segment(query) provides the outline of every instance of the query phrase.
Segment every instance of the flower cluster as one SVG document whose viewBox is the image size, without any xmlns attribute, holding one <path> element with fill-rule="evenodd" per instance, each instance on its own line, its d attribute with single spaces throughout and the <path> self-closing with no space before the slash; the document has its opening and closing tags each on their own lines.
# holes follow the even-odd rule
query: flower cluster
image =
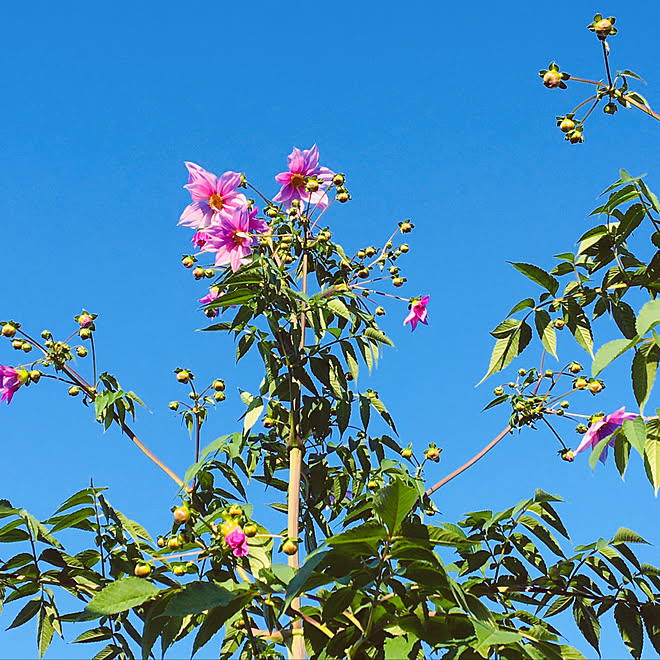
<svg viewBox="0 0 660 660">
<path fill-rule="evenodd" d="M 178 224 L 197 229 L 192 242 L 204 252 L 215 252 L 215 266 L 230 265 L 234 272 L 243 264 L 249 262 L 249 257 L 257 239 L 255 235 L 269 230 L 268 226 L 263 220 L 256 218 L 258 209 L 249 202 L 242 193 L 236 191 L 242 182 L 241 174 L 229 171 L 219 177 L 190 162 L 185 162 L 189 172 L 189 180 L 185 187 L 190 193 L 193 200 L 182 213 Z"/>
</svg>

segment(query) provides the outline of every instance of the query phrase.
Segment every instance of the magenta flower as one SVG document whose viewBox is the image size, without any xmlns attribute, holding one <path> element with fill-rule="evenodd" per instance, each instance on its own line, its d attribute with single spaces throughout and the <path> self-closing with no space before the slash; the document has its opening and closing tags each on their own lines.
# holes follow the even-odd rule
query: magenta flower
<svg viewBox="0 0 660 660">
<path fill-rule="evenodd" d="M 404 321 L 404 325 L 411 323 L 411 331 L 414 331 L 418 323 L 419 322 L 428 325 L 427 319 L 428 313 L 426 307 L 431 297 L 427 295 L 422 297 L 411 305 L 410 311 Z"/>
<path fill-rule="evenodd" d="M 194 163 L 186 162 L 185 164 L 189 172 L 189 182 L 184 186 L 190 193 L 193 201 L 184 210 L 177 224 L 198 229 L 202 229 L 223 219 L 231 219 L 234 211 L 241 206 L 247 203 L 245 196 L 235 190 L 241 185 L 241 174 L 231 171 L 226 172 L 219 178 Z"/>
<path fill-rule="evenodd" d="M 234 211 L 229 219 L 222 217 L 221 221 L 208 227 L 205 232 L 205 242 L 203 246 L 203 252 L 216 252 L 215 261 L 216 266 L 229 264 L 234 272 L 242 265 L 250 261 L 249 255 L 256 240 L 253 233 L 266 231 L 270 229 L 264 221 L 256 218 L 257 208 L 251 208 L 246 204 Z"/>
<path fill-rule="evenodd" d="M 302 151 L 295 147 L 288 157 L 288 171 L 279 174 L 275 177 L 277 182 L 282 184 L 282 188 L 273 199 L 274 202 L 283 203 L 289 209 L 293 200 L 298 200 L 304 203 L 308 203 L 313 207 L 317 205 L 322 209 L 328 207 L 328 200 L 326 190 L 327 186 L 331 183 L 334 173 L 326 167 L 319 166 L 319 154 L 317 146 L 313 145 L 311 149 Z M 306 178 L 315 177 L 320 184 L 319 189 L 313 192 L 306 191 Z"/>
<path fill-rule="evenodd" d="M 588 429 L 579 445 L 573 453 L 576 454 L 583 451 L 589 447 L 593 450 L 601 440 L 614 433 L 623 424 L 624 420 L 637 418 L 638 414 L 625 411 L 625 406 L 618 410 L 594 422 Z M 599 458 L 604 463 L 607 457 L 607 446 Z M 609 443 L 609 446 L 614 446 L 614 439 Z"/>
<path fill-rule="evenodd" d="M 14 369 L 13 367 L 0 365 L 0 392 L 2 395 L 0 401 L 6 400 L 9 405 L 14 394 L 20 387 L 22 385 L 26 383 L 28 379 L 28 372 L 23 369 Z"/>
<path fill-rule="evenodd" d="M 236 527 L 225 536 L 225 541 L 232 550 L 235 557 L 242 557 L 248 555 L 249 551 L 245 533 L 238 527 Z"/>
<path fill-rule="evenodd" d="M 199 299 L 199 302 L 206 305 L 212 302 L 222 295 L 220 293 L 219 287 L 213 286 L 215 287 L 211 287 L 209 293 L 205 296 Z M 216 317 L 219 313 L 219 309 L 216 308 L 212 311 L 214 312 L 213 316 Z"/>
</svg>

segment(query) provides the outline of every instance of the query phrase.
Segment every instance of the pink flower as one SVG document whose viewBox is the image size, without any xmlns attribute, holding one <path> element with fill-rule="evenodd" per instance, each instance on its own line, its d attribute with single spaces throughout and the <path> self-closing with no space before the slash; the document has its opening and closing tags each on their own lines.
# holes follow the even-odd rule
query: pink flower
<svg viewBox="0 0 660 660">
<path fill-rule="evenodd" d="M 431 297 L 427 295 L 422 297 L 411 305 L 410 311 L 404 321 L 404 325 L 411 323 L 411 331 L 414 331 L 419 321 L 420 322 L 427 325 L 427 317 L 428 313 L 426 307 Z"/>
<path fill-rule="evenodd" d="M 240 528 L 236 527 L 225 536 L 225 541 L 232 550 L 235 557 L 240 557 L 248 555 L 249 551 L 245 533 Z"/>
<path fill-rule="evenodd" d="M 205 296 L 199 299 L 199 302 L 206 305 L 212 302 L 217 299 L 221 295 L 218 287 L 214 286 L 215 287 L 211 287 L 209 293 Z M 214 312 L 213 316 L 215 317 L 219 315 L 219 311 L 216 307 L 216 309 L 212 310 Z"/>
<path fill-rule="evenodd" d="M 223 219 L 230 219 L 237 208 L 247 203 L 244 194 L 235 191 L 241 183 L 241 174 L 231 171 L 226 172 L 219 178 L 194 163 L 186 162 L 185 164 L 189 172 L 189 182 L 184 186 L 190 193 L 193 201 L 184 210 L 178 224 L 197 229 L 202 229 L 219 222 Z"/>
<path fill-rule="evenodd" d="M 588 429 L 579 445 L 573 453 L 576 454 L 583 451 L 589 447 L 593 450 L 601 440 L 614 433 L 623 424 L 624 420 L 636 418 L 639 415 L 629 412 L 625 412 L 625 406 L 595 422 Z M 605 462 L 607 455 L 607 448 L 606 446 L 600 457 L 601 462 Z M 614 439 L 609 444 L 609 446 L 614 446 Z"/>
<path fill-rule="evenodd" d="M 14 394 L 28 379 L 28 372 L 23 369 L 14 369 L 13 367 L 0 365 L 0 392 L 2 395 L 0 401 L 6 400 L 9 405 Z"/>
<path fill-rule="evenodd" d="M 84 328 L 92 324 L 93 320 L 90 314 L 86 313 L 82 313 L 78 318 L 78 322 L 81 328 Z"/>
<path fill-rule="evenodd" d="M 288 171 L 279 174 L 275 177 L 277 182 L 282 184 L 282 188 L 272 201 L 285 204 L 289 208 L 293 200 L 298 200 L 304 203 L 308 203 L 313 207 L 317 205 L 321 209 L 328 207 L 328 199 L 325 189 L 331 183 L 334 173 L 326 167 L 319 166 L 319 154 L 317 146 L 313 145 L 311 149 L 302 151 L 295 147 L 288 157 Z M 321 185 L 316 192 L 308 192 L 305 188 L 308 177 L 315 177 Z"/>
<path fill-rule="evenodd" d="M 215 264 L 217 266 L 230 264 L 234 273 L 241 265 L 249 262 L 249 256 L 256 239 L 253 234 L 257 232 L 262 232 L 270 229 L 264 221 L 256 218 L 257 208 L 252 209 L 246 204 L 234 211 L 230 218 L 222 217 L 221 221 L 208 227 L 205 232 L 205 240 L 203 251 L 216 253 Z"/>
</svg>

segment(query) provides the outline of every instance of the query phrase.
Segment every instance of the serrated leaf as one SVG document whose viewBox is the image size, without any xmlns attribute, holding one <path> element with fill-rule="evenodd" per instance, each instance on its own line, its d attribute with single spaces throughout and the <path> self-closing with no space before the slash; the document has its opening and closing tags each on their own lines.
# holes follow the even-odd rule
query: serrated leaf
<svg viewBox="0 0 660 660">
<path fill-rule="evenodd" d="M 644 453 L 644 459 L 647 476 L 654 489 L 656 497 L 660 486 L 660 442 L 652 437 L 647 437 Z"/>
<path fill-rule="evenodd" d="M 156 596 L 161 591 L 147 580 L 131 576 L 110 583 L 94 596 L 87 605 L 84 611 L 103 615 L 116 614 L 138 606 Z"/>
<path fill-rule="evenodd" d="M 630 348 L 636 345 L 636 340 L 620 339 L 616 339 L 605 344 L 598 350 L 592 364 L 592 376 L 595 377 L 612 362 Z"/>
<path fill-rule="evenodd" d="M 377 329 L 369 327 L 370 328 L 366 328 L 363 334 L 370 339 L 374 340 L 381 343 L 387 344 L 388 346 L 395 347 L 394 343 L 384 333 Z"/>
<path fill-rule="evenodd" d="M 551 318 L 548 312 L 544 309 L 538 309 L 535 313 L 535 324 L 539 338 L 541 339 L 543 345 L 553 357 L 557 358 L 556 349 L 557 343 L 556 332 Z"/>
<path fill-rule="evenodd" d="M 622 426 L 624 434 L 633 447 L 637 450 L 640 455 L 644 455 L 647 434 L 644 422 L 642 418 L 638 417 L 634 419 L 625 419 Z"/>
<path fill-rule="evenodd" d="M 245 594 L 245 589 L 241 588 L 235 592 L 210 582 L 195 581 L 185 585 L 181 591 L 173 595 L 168 601 L 164 611 L 159 616 L 173 617 L 199 613 L 219 606 L 224 607 L 228 606 L 233 600 L 242 598 Z"/>
<path fill-rule="evenodd" d="M 523 351 L 531 339 L 532 333 L 530 326 L 526 323 L 522 321 L 516 321 L 517 327 L 509 336 L 503 337 L 497 340 L 493 349 L 487 373 L 481 380 L 478 385 L 485 381 L 489 376 L 500 371 L 510 364 L 513 359 Z"/>
<path fill-rule="evenodd" d="M 641 336 L 645 335 L 649 330 L 657 325 L 660 321 L 660 298 L 655 298 L 657 299 L 648 302 L 644 305 L 638 314 L 636 324 L 637 334 Z"/>
<path fill-rule="evenodd" d="M 511 309 L 507 315 L 507 317 L 511 316 L 521 310 L 529 308 L 533 308 L 535 304 L 534 299 L 530 298 L 526 298 L 518 303 Z"/>
<path fill-rule="evenodd" d="M 622 638 L 624 643 L 635 660 L 639 660 L 641 656 L 643 644 L 643 630 L 641 617 L 637 609 L 623 601 L 619 601 L 615 607 L 614 612 L 614 616 Z"/>
<path fill-rule="evenodd" d="M 332 312 L 341 317 L 349 321 L 352 321 L 352 316 L 350 312 L 342 300 L 338 298 L 333 298 L 327 301 L 327 306 Z"/>
<path fill-rule="evenodd" d="M 613 538 L 611 543 L 630 543 L 649 544 L 645 539 L 635 532 L 629 529 L 622 527 L 620 527 Z"/>
<path fill-rule="evenodd" d="M 398 479 L 395 479 L 386 487 L 378 491 L 374 497 L 373 504 L 374 511 L 386 526 L 392 535 L 396 532 L 405 518 L 415 505 L 418 499 L 418 494 L 415 488 L 408 486 Z"/>
<path fill-rule="evenodd" d="M 586 315 L 583 310 L 574 299 L 568 299 L 567 306 L 567 324 L 571 332 L 580 346 L 590 353 L 593 358 L 593 337 L 590 323 Z"/>
<path fill-rule="evenodd" d="M 631 371 L 633 390 L 642 415 L 644 411 L 644 407 L 648 400 L 655 380 L 660 356 L 660 348 L 654 343 L 645 343 L 637 350 L 632 362 Z"/>
<path fill-rule="evenodd" d="M 516 262 L 508 262 L 524 275 L 550 292 L 554 296 L 559 288 L 559 284 L 558 280 L 539 267 L 531 264 Z"/>
</svg>

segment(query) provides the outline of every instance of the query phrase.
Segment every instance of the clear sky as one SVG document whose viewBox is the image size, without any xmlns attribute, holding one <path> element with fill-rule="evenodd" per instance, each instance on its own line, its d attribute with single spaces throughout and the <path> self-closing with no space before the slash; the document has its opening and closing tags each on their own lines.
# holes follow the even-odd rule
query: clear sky
<svg viewBox="0 0 660 660">
<path fill-rule="evenodd" d="M 660 51 L 654 2 L 595 4 L 576 0 L 564 6 L 533 2 L 394 2 L 314 3 L 138 2 L 36 2 L 4 4 L 1 12 L 2 100 L 0 107 L 0 253 L 4 276 L 0 292 L 0 317 L 16 319 L 37 335 L 45 326 L 61 337 L 68 335 L 82 306 L 97 313 L 99 364 L 140 395 L 152 412 L 141 411 L 135 429 L 143 440 L 180 473 L 192 462 L 193 445 L 166 403 L 182 395 L 171 371 L 178 366 L 191 367 L 200 382 L 220 376 L 228 382 L 228 402 L 209 420 L 206 441 L 235 430 L 242 408 L 236 388 L 256 390 L 260 376 L 247 364 L 236 370 L 231 340 L 194 331 L 206 323 L 195 301 L 207 291 L 178 262 L 189 249 L 190 232 L 175 225 L 188 198 L 184 160 L 192 160 L 212 171 L 238 170 L 272 195 L 291 148 L 318 144 L 323 164 L 346 174 L 353 201 L 328 214 L 334 237 L 349 252 L 387 238 L 399 220 L 410 217 L 416 225 L 404 265 L 408 295 L 430 294 L 429 327 L 402 328 L 405 306 L 391 308 L 382 325 L 398 346 L 387 352 L 372 382 L 396 419 L 403 441 L 422 451 L 429 441 L 443 447 L 442 461 L 427 470 L 431 483 L 469 458 L 507 424 L 505 410 L 479 413 L 500 381 L 496 376 L 475 389 L 487 366 L 493 339 L 488 334 L 513 304 L 536 290 L 506 260 L 552 265 L 552 254 L 572 250 L 600 191 L 617 178 L 618 168 L 648 175 L 650 188 L 660 189 L 659 125 L 640 113 L 597 114 L 587 126 L 585 145 L 566 145 L 553 120 L 577 104 L 587 89 L 545 90 L 536 73 L 554 59 L 575 76 L 601 78 L 600 44 L 585 28 L 596 11 L 616 15 L 620 34 L 612 39 L 613 67 L 634 69 L 649 81 L 642 93 L 660 107 Z M 10 406 L 0 409 L 2 496 L 44 518 L 92 476 L 116 507 L 157 534 L 169 525 L 174 493 L 171 483 L 115 430 L 104 435 L 88 410 L 51 382 L 18 393 Z M 474 469 L 441 490 L 434 500 L 447 521 L 469 510 L 506 507 L 542 488 L 569 501 L 560 509 L 577 544 L 611 536 L 623 524 L 660 543 L 658 504 L 635 459 L 624 484 L 611 464 L 592 473 L 583 455 L 570 465 L 556 458 L 557 444 L 547 432 L 511 435 Z M 31 626 L 0 633 L 0 658 L 33 658 L 35 630 Z M 596 404 L 606 410 L 635 404 L 624 368 Z M 625 656 L 612 620 L 603 634 L 603 657 Z M 57 644 L 46 657 L 86 657 L 90 650 Z M 560 347 L 562 364 L 574 358 L 588 364 L 588 356 L 567 340 Z M 0 364 L 12 364 L 18 357 L 6 342 L 0 346 Z M 576 629 L 569 624 L 570 641 L 591 655 Z M 571 424 L 561 430 L 569 444 L 577 444 Z M 531 367 L 538 350 L 514 365 Z M 654 548 L 647 559 L 660 566 L 660 555 Z M 9 626 L 14 608 L 8 607 L 2 619 Z M 660 405 L 656 390 L 647 410 Z M 596 334 L 597 346 L 610 337 Z"/>
</svg>

